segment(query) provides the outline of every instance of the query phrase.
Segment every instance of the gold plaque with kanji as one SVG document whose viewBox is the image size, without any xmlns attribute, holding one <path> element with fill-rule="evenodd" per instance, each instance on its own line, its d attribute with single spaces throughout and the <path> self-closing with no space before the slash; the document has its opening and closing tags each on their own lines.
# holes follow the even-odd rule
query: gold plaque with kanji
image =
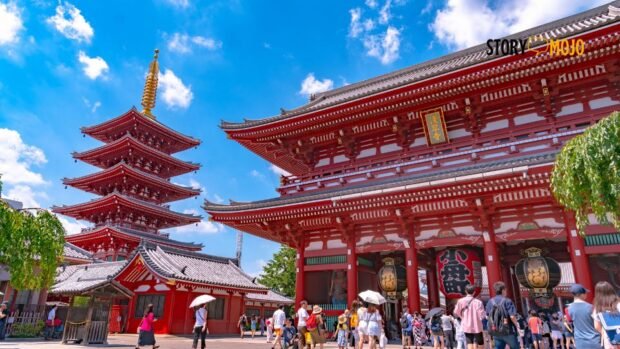
<svg viewBox="0 0 620 349">
<path fill-rule="evenodd" d="M 444 116 L 442 108 L 437 108 L 435 109 L 427 110 L 420 113 L 428 146 L 429 145 L 433 145 L 449 142 L 449 139 L 445 123 Z"/>
</svg>

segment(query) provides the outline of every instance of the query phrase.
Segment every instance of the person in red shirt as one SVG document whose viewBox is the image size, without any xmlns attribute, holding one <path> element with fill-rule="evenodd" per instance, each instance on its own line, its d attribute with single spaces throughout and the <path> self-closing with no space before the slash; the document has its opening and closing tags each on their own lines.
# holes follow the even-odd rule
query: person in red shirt
<svg viewBox="0 0 620 349">
<path fill-rule="evenodd" d="M 530 329 L 532 336 L 532 341 L 534 345 L 534 349 L 538 349 L 541 348 L 542 338 L 542 321 L 538 316 L 536 310 L 530 310 L 530 316 L 528 320 L 528 325 Z"/>
</svg>

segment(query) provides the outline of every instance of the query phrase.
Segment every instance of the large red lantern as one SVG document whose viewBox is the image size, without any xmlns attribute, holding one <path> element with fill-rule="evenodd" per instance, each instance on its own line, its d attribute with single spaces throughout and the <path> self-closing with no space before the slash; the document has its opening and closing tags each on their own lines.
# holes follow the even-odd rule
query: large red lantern
<svg viewBox="0 0 620 349">
<path fill-rule="evenodd" d="M 436 261 L 439 273 L 439 279 L 440 289 L 447 299 L 454 299 L 461 298 L 465 293 L 465 287 L 470 284 L 476 287 L 476 295 L 481 291 L 482 283 L 482 275 L 481 262 L 478 254 L 474 250 L 465 248 L 451 248 L 440 252 L 436 257 Z"/>
</svg>

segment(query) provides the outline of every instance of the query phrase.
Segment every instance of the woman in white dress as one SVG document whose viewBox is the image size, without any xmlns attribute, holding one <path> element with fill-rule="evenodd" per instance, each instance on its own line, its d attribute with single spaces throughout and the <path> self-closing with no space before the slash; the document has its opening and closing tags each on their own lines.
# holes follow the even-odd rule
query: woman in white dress
<svg viewBox="0 0 620 349">
<path fill-rule="evenodd" d="M 376 305 L 372 304 L 369 304 L 366 314 L 367 322 L 367 333 L 369 340 L 370 345 L 370 349 L 377 349 L 380 342 L 381 333 L 383 328 L 382 319 L 381 315 Z"/>
<path fill-rule="evenodd" d="M 357 345 L 358 349 L 363 349 L 365 341 L 368 339 L 368 329 L 367 308 L 367 304 L 363 304 L 363 305 L 359 307 L 357 311 L 358 323 L 356 330 L 358 331 L 358 336 L 359 340 Z"/>
</svg>

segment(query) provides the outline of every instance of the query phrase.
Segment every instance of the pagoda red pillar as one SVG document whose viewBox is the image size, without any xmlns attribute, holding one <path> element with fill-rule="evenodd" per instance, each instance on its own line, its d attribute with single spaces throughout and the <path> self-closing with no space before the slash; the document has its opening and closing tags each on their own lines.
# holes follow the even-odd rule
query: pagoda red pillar
<svg viewBox="0 0 620 349">
<path fill-rule="evenodd" d="M 512 299 L 515 299 L 513 295 L 514 295 L 513 289 L 514 289 L 512 280 L 510 268 L 505 261 L 503 261 L 501 266 L 502 278 L 506 285 L 507 296 Z"/>
<path fill-rule="evenodd" d="M 585 252 L 585 246 L 584 241 L 578 234 L 575 219 L 572 212 L 564 212 L 565 222 L 565 228 L 567 236 L 568 247 L 576 283 L 583 285 L 586 289 L 590 290 L 587 295 L 587 300 L 591 303 L 593 295 L 593 283 L 589 264 L 589 260 Z"/>
<path fill-rule="evenodd" d="M 410 313 L 421 311 L 419 281 L 418 267 L 419 267 L 416 243 L 414 238 L 409 238 L 409 247 L 405 249 L 406 265 L 406 278 L 408 294 L 408 302 L 407 302 Z"/>
<path fill-rule="evenodd" d="M 440 306 L 439 288 L 438 283 L 437 272 L 437 268 L 435 260 L 435 254 L 433 249 L 431 256 L 431 261 L 427 270 L 427 285 L 428 293 L 429 309 Z"/>
<path fill-rule="evenodd" d="M 495 234 L 493 228 L 490 223 L 487 231 L 483 232 L 485 263 L 486 266 L 490 297 L 494 297 L 496 294 L 493 286 L 497 282 L 501 280 L 500 259 L 499 261 L 498 251 L 495 238 Z"/>
<path fill-rule="evenodd" d="M 304 268 L 305 260 L 304 254 L 305 246 L 303 238 L 301 237 L 297 248 L 296 263 L 296 281 L 295 304 L 295 308 L 299 306 L 299 304 L 305 297 L 304 293 L 305 287 L 305 272 Z"/>
<path fill-rule="evenodd" d="M 354 237 L 349 237 L 347 245 L 347 302 L 349 306 L 357 297 L 358 291 L 358 271 L 357 260 L 356 245 L 356 241 Z"/>
</svg>

